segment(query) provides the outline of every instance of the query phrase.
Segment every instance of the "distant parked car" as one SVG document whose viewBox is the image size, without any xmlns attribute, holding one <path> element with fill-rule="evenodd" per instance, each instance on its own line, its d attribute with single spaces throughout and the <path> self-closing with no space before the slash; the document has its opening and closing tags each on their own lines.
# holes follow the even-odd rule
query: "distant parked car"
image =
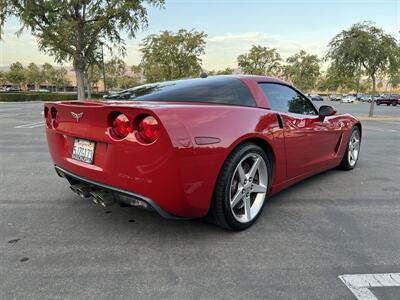
<svg viewBox="0 0 400 300">
<path fill-rule="evenodd" d="M 341 94 L 337 94 L 333 93 L 334 94 L 330 94 L 328 98 L 329 98 L 330 101 L 340 101 L 342 99 L 342 95 Z"/>
<path fill-rule="evenodd" d="M 20 92 L 21 90 L 19 86 L 15 86 L 11 87 L 7 87 L 6 90 L 6 91 L 13 92 Z"/>
<path fill-rule="evenodd" d="M 341 103 L 354 103 L 352 102 L 356 101 L 356 97 L 352 95 L 348 95 L 344 97 L 343 97 L 341 101 Z"/>
<path fill-rule="evenodd" d="M 31 89 L 33 90 L 29 90 L 29 92 L 36 92 L 47 93 L 51 91 L 47 89 L 39 89 L 35 90 L 37 89 Z"/>
<path fill-rule="evenodd" d="M 369 104 L 372 100 L 372 96 L 370 95 L 364 95 L 362 96 L 361 96 L 360 100 L 363 102 L 369 102 Z"/>
<path fill-rule="evenodd" d="M 378 99 L 377 97 L 376 104 L 378 105 L 385 104 L 388 106 L 392 105 L 394 106 L 398 106 L 396 105 L 400 104 L 400 96 L 396 94 L 382 94 Z"/>
<path fill-rule="evenodd" d="M 309 96 L 312 101 L 323 101 L 323 99 L 320 95 L 316 94 L 310 94 L 310 96 Z"/>
</svg>

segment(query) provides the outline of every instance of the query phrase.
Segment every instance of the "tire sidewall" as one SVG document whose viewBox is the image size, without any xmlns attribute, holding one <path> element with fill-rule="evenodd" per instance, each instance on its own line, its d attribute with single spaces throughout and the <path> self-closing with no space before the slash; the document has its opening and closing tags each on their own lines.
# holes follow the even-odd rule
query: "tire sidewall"
<svg viewBox="0 0 400 300">
<path fill-rule="evenodd" d="M 232 153 L 233 161 L 225 166 L 229 175 L 223 184 L 222 197 L 222 207 L 226 222 L 227 222 L 228 226 L 235 230 L 242 230 L 247 228 L 251 226 L 258 218 L 261 214 L 264 208 L 266 202 L 268 198 L 268 193 L 271 182 L 271 165 L 269 160 L 267 156 L 263 150 L 258 146 L 254 144 L 245 144 L 240 148 L 238 152 Z M 266 165 L 268 172 L 268 182 L 267 193 L 264 200 L 263 204 L 258 213 L 250 222 L 242 223 L 236 220 L 236 218 L 234 217 L 230 207 L 230 195 L 231 181 L 235 171 L 238 164 L 242 159 L 242 158 L 251 153 L 256 153 L 260 155 L 263 159 Z"/>
<path fill-rule="evenodd" d="M 345 169 L 351 170 L 355 168 L 358 162 L 361 149 L 361 133 L 358 127 L 356 127 L 356 126 L 352 128 L 347 145 L 345 154 L 344 159 L 345 163 L 344 165 Z M 350 163 L 349 151 L 350 141 L 352 136 L 355 131 L 357 131 L 359 135 L 359 142 L 360 144 L 359 153 L 357 157 L 357 159 L 354 165 L 352 166 Z"/>
</svg>

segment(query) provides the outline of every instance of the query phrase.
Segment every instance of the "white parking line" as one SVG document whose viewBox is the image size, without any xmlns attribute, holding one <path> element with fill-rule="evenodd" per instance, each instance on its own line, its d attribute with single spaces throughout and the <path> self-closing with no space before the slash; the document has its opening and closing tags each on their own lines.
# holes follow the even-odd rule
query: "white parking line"
<svg viewBox="0 0 400 300">
<path fill-rule="evenodd" d="M 381 123 L 389 124 L 393 124 L 399 126 L 400 126 L 400 122 L 396 122 L 386 121 L 381 121 Z"/>
<path fill-rule="evenodd" d="M 28 128 L 34 128 L 44 126 L 44 122 L 42 122 L 42 123 L 31 126 Z"/>
<path fill-rule="evenodd" d="M 7 118 L 20 116 L 25 114 L 23 113 L 1 113 L 0 111 L 0 118 Z"/>
<path fill-rule="evenodd" d="M 398 132 L 398 130 L 392 129 L 387 129 L 375 127 L 367 126 L 363 126 L 364 129 L 373 130 L 383 132 Z"/>
<path fill-rule="evenodd" d="M 0 108 L 0 112 L 6 112 L 18 110 L 20 110 L 23 108 Z"/>
<path fill-rule="evenodd" d="M 369 288 L 388 287 L 400 287 L 400 273 L 387 273 L 383 274 L 362 274 L 340 275 L 339 277 L 344 284 L 348 287 L 358 300 L 377 300 L 376 296 L 372 292 Z"/>
<path fill-rule="evenodd" d="M 16 126 L 13 128 L 19 128 L 17 129 L 24 128 L 34 128 L 39 127 L 44 125 L 44 121 L 42 121 L 38 122 L 30 123 Z"/>
</svg>

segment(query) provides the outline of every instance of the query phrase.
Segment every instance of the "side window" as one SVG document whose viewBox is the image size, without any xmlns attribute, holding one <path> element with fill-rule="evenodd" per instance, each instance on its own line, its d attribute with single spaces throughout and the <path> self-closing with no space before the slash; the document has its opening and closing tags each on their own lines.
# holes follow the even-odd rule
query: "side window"
<svg viewBox="0 0 400 300">
<path fill-rule="evenodd" d="M 260 83 L 259 85 L 268 99 L 272 109 L 277 111 L 284 112 L 289 112 L 298 114 L 309 115 L 316 115 L 317 113 L 314 107 L 309 100 L 291 88 L 287 86 L 279 84 L 273 83 Z"/>
</svg>

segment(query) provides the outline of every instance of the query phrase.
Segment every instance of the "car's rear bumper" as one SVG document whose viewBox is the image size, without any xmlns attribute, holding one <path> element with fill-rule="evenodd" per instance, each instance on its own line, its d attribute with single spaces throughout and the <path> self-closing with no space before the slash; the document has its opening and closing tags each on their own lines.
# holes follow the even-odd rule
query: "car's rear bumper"
<svg viewBox="0 0 400 300">
<path fill-rule="evenodd" d="M 99 189 L 103 190 L 137 200 L 144 203 L 149 206 L 153 209 L 160 215 L 165 218 L 170 219 L 186 219 L 183 217 L 179 217 L 172 214 L 168 212 L 159 206 L 156 202 L 149 198 L 142 195 L 125 190 L 94 181 L 80 176 L 64 169 L 56 165 L 55 164 L 55 169 L 57 173 L 60 177 L 66 178 L 69 182 L 73 181 L 76 182 L 83 183 L 95 189 Z"/>
<path fill-rule="evenodd" d="M 191 149 L 183 151 L 183 156 L 178 154 L 173 147 L 156 143 L 150 147 L 140 147 L 132 141 L 126 140 L 119 142 L 110 141 L 106 142 L 97 140 L 93 163 L 89 164 L 72 159 L 73 136 L 60 133 L 56 130 L 47 128 L 46 130 L 49 149 L 54 165 L 81 178 L 110 187 L 140 195 L 151 200 L 164 211 L 172 215 L 187 218 L 203 217 L 207 214 L 212 193 L 212 189 L 204 184 L 206 177 L 200 172 L 193 172 L 199 163 L 192 155 Z"/>
</svg>

